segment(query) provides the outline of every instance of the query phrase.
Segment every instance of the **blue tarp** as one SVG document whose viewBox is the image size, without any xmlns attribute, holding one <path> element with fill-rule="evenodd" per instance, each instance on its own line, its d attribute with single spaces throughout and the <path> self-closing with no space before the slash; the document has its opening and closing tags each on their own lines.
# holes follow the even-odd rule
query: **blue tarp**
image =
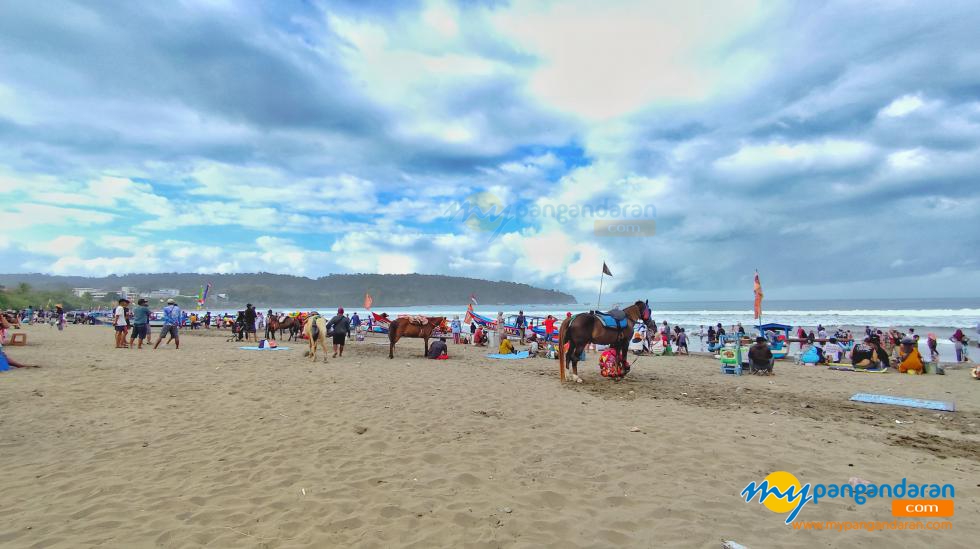
<svg viewBox="0 0 980 549">
<path fill-rule="evenodd" d="M 243 346 L 239 349 L 245 350 L 268 351 L 278 351 L 289 350 L 289 347 L 285 347 L 267 348 L 269 347 L 264 348 L 260 348 L 256 346 Z"/>
<path fill-rule="evenodd" d="M 522 351 L 515 354 L 488 354 L 487 357 L 493 359 L 501 359 L 508 360 L 525 359 L 530 357 L 528 351 Z"/>
<path fill-rule="evenodd" d="M 860 393 L 852 396 L 849 400 L 859 402 L 885 404 L 942 411 L 955 411 L 955 403 L 942 401 L 937 401 L 884 395 L 868 394 Z"/>
</svg>

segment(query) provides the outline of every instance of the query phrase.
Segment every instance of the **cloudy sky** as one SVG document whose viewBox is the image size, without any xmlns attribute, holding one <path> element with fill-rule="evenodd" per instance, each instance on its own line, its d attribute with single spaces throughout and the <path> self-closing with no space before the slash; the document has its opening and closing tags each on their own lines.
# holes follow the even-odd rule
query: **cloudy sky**
<svg viewBox="0 0 980 549">
<path fill-rule="evenodd" d="M 975 2 L 751 2 L 421 1 L 417 2 L 235 1 L 73 2 L 0 1 L 0 271 L 98 275 L 135 272 L 274 272 L 319 276 L 334 272 L 435 273 L 521 281 L 565 290 L 590 301 L 604 259 L 616 276 L 608 283 L 616 296 L 668 299 L 749 298 L 755 268 L 770 298 L 980 296 L 980 6 Z M 544 215 L 544 206 L 571 208 L 638 204 L 657 227 L 652 237 L 608 237 L 595 233 L 596 218 Z M 452 213 L 460 204 L 509 211 L 505 225 Z"/>
</svg>

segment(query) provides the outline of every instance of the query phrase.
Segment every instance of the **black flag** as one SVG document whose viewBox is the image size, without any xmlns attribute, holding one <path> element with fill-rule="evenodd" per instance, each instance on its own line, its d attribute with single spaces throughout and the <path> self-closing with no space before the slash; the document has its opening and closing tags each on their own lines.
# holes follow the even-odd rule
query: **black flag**
<svg viewBox="0 0 980 549">
<path fill-rule="evenodd" d="M 604 275 L 613 276 L 611 272 L 605 262 L 603 264 L 603 273 Z"/>
</svg>

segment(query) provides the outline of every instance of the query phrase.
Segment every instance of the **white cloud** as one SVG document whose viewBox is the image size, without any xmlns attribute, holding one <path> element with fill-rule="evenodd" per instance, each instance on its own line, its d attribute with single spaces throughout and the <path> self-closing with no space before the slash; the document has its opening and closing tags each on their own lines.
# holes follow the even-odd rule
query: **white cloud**
<svg viewBox="0 0 980 549">
<path fill-rule="evenodd" d="M 888 117 L 903 117 L 921 108 L 925 103 L 919 95 L 905 95 L 894 100 L 888 105 L 879 111 L 879 116 Z"/>
<path fill-rule="evenodd" d="M 745 144 L 734 153 L 716 161 L 714 165 L 724 173 L 750 176 L 792 171 L 840 169 L 859 166 L 871 161 L 876 149 L 868 143 L 856 140 L 827 139 L 813 142 L 772 142 L 761 144 Z"/>
<path fill-rule="evenodd" d="M 17 203 L 7 205 L 3 211 L 4 223 L 9 227 L 16 227 L 21 230 L 41 226 L 55 227 L 60 226 L 82 226 L 103 225 L 111 223 L 118 217 L 113 214 L 84 209 L 31 203 Z"/>
<path fill-rule="evenodd" d="M 713 4 L 710 10 L 693 3 L 631 1 L 614 4 L 584 1 L 550 2 L 525 0 L 512 3 L 509 8 L 496 11 L 491 17 L 497 31 L 540 60 L 530 76 L 529 88 L 543 103 L 592 119 L 602 120 L 636 111 L 654 102 L 700 100 L 712 93 L 727 76 L 726 66 L 735 64 L 731 57 L 715 58 L 715 50 L 752 22 L 760 10 L 759 2 L 733 1 Z M 740 67 L 740 78 L 749 78 L 750 67 Z"/>
<path fill-rule="evenodd" d="M 887 160 L 888 164 L 893 168 L 899 170 L 909 170 L 919 168 L 925 165 L 928 161 L 928 154 L 920 148 L 898 151 L 888 155 Z"/>
</svg>

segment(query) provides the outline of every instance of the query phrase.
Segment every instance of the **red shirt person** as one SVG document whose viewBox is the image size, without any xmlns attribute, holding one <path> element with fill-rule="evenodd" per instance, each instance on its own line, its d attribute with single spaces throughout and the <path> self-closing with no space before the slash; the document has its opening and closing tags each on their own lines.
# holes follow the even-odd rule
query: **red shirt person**
<svg viewBox="0 0 980 549">
<path fill-rule="evenodd" d="M 544 322 L 546 334 L 547 341 L 550 341 L 552 335 L 555 331 L 555 325 L 556 319 L 552 315 L 548 315 Z"/>
</svg>

